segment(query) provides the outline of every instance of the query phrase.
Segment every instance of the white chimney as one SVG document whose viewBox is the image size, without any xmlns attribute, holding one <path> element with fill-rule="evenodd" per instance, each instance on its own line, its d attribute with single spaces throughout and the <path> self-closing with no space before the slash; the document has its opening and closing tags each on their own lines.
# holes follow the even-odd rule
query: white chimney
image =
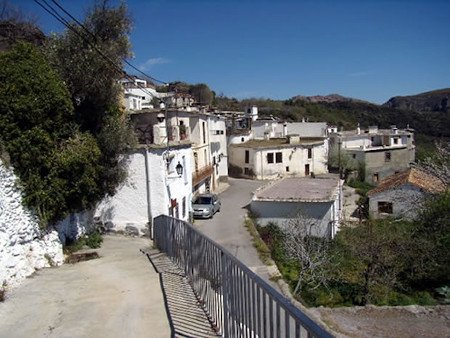
<svg viewBox="0 0 450 338">
<path fill-rule="evenodd" d="M 357 126 L 357 133 L 359 136 L 361 132 L 360 127 L 360 123 L 358 123 Z"/>
<path fill-rule="evenodd" d="M 283 136 L 286 137 L 287 135 L 287 125 L 286 121 L 283 125 Z"/>
<path fill-rule="evenodd" d="M 251 109 L 251 115 L 252 121 L 256 121 L 258 117 L 258 110 L 257 106 L 252 106 Z"/>
</svg>

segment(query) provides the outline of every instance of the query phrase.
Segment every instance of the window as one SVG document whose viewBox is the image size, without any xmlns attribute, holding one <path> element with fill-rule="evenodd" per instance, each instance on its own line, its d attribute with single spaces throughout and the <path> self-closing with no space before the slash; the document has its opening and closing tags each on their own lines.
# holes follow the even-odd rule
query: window
<svg viewBox="0 0 450 338">
<path fill-rule="evenodd" d="M 286 172 L 289 172 L 289 166 L 286 166 Z"/>
<path fill-rule="evenodd" d="M 274 153 L 268 153 L 267 156 L 267 163 L 274 163 Z"/>
<path fill-rule="evenodd" d="M 394 144 L 398 144 L 398 138 L 394 138 L 393 141 Z"/>
<path fill-rule="evenodd" d="M 355 159 L 356 159 L 356 154 L 352 154 L 352 158 Z"/>
<path fill-rule="evenodd" d="M 393 212 L 393 206 L 391 202 L 387 202 L 379 201 L 378 204 L 378 212 L 381 213 L 392 214 Z"/>
<path fill-rule="evenodd" d="M 242 137 L 241 140 L 241 142 L 244 142 L 244 137 Z"/>
<path fill-rule="evenodd" d="M 182 200 L 182 218 L 184 219 L 186 216 L 186 197 L 183 197 Z"/>
<path fill-rule="evenodd" d="M 202 124 L 203 129 L 202 127 L 203 137 L 203 143 L 206 143 L 206 124 L 204 121 Z"/>
<path fill-rule="evenodd" d="M 244 174 L 246 175 L 250 175 L 250 171 L 248 167 L 244 167 Z"/>
<path fill-rule="evenodd" d="M 249 163 L 249 150 L 245 150 L 245 163 Z"/>
<path fill-rule="evenodd" d="M 385 162 L 390 162 L 391 160 L 391 152 L 385 152 Z"/>
<path fill-rule="evenodd" d="M 276 163 L 280 163 L 284 162 L 282 160 L 282 152 L 276 152 Z"/>
<path fill-rule="evenodd" d="M 378 173 L 374 173 L 373 176 L 373 181 L 374 183 L 378 182 L 379 178 L 379 174 Z"/>
<path fill-rule="evenodd" d="M 312 157 L 312 148 L 308 148 L 307 151 L 308 160 L 309 159 L 313 158 Z"/>
</svg>

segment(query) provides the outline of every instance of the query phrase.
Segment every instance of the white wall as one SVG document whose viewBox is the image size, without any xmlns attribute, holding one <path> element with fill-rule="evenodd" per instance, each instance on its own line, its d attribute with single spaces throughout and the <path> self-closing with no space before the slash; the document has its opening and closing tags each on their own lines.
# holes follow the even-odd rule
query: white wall
<svg viewBox="0 0 450 338">
<path fill-rule="evenodd" d="M 409 184 L 405 184 L 397 188 L 374 194 L 369 196 L 369 213 L 375 218 L 393 217 L 397 218 L 414 219 L 420 210 L 423 200 L 426 195 L 418 188 Z M 392 203 L 393 209 L 393 213 L 391 214 L 378 213 L 378 202 L 387 202 Z"/>
<path fill-rule="evenodd" d="M 331 225 L 334 216 L 333 214 L 335 202 L 288 202 L 260 201 L 255 200 L 251 202 L 251 210 L 257 215 L 258 223 L 263 226 L 264 226 L 271 222 L 275 223 L 281 227 L 292 218 L 294 218 L 299 214 L 303 217 L 314 220 L 317 225 L 316 230 L 312 235 L 319 236 L 326 236 L 331 235 Z M 335 230 L 333 234 L 334 237 Z"/>
<path fill-rule="evenodd" d="M 108 230 L 121 231 L 135 235 L 148 235 L 148 221 L 162 214 L 168 215 L 172 200 L 178 204 L 174 211 L 179 210 L 178 217 L 184 220 L 188 220 L 192 195 L 192 180 L 191 163 L 192 151 L 189 145 L 184 147 L 173 148 L 168 152 L 165 148 L 153 149 L 135 151 L 128 155 L 128 178 L 126 183 L 120 187 L 115 195 L 102 201 L 97 208 L 96 216 Z M 179 161 L 183 168 L 183 175 L 179 178 L 175 168 Z M 185 210 L 183 214 L 183 197 L 185 202 Z M 167 167 L 167 157 L 169 161 L 169 167 Z"/>
<path fill-rule="evenodd" d="M 0 160 L 0 288 L 5 281 L 7 287 L 17 285 L 24 279 L 39 269 L 53 265 L 59 265 L 63 263 L 64 259 L 61 242 L 59 241 L 57 231 L 42 232 L 39 228 L 37 218 L 28 210 L 22 204 L 22 193 L 16 182 L 16 178 L 11 169 L 5 167 Z"/>
<path fill-rule="evenodd" d="M 256 179 L 275 179 L 282 176 L 296 175 L 297 176 L 305 176 L 305 165 L 309 163 L 309 171 L 317 175 L 321 174 L 328 173 L 327 163 L 328 159 L 328 143 L 326 139 L 322 144 L 301 145 L 295 144 L 288 146 L 268 148 L 248 148 L 244 146 L 231 146 L 229 149 L 229 162 L 234 166 L 242 168 L 242 172 L 245 173 L 245 168 L 249 168 L 250 171 L 254 173 Z M 276 152 L 282 152 L 282 163 L 276 163 Z M 274 153 L 274 163 L 268 163 L 267 158 L 268 153 Z M 245 151 L 249 150 L 250 159 L 249 163 L 245 163 Z M 312 158 L 308 159 L 308 147 L 312 147 Z M 289 166 L 289 172 L 285 169 Z"/>
</svg>

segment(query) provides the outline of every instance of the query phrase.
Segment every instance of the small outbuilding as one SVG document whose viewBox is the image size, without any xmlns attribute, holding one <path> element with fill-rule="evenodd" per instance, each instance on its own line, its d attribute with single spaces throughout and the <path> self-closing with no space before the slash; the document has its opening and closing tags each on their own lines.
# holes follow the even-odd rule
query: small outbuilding
<svg viewBox="0 0 450 338">
<path fill-rule="evenodd" d="M 445 186 L 439 179 L 421 170 L 412 168 L 389 177 L 381 181 L 377 187 L 368 192 L 369 202 L 369 211 L 372 217 L 376 218 L 393 217 L 395 218 L 414 219 L 417 215 L 424 200 L 427 195 L 439 193 L 445 191 Z"/>
<path fill-rule="evenodd" d="M 311 235 L 323 237 L 333 238 L 339 229 L 342 206 L 342 183 L 337 175 L 328 175 L 324 176 L 316 176 L 316 178 L 306 177 L 288 177 L 271 183 L 267 186 L 263 187 L 256 191 L 251 203 L 251 211 L 256 215 L 259 224 L 264 226 L 271 222 L 281 226 L 294 219 L 298 218 L 310 223 L 313 222 L 315 226 Z"/>
</svg>

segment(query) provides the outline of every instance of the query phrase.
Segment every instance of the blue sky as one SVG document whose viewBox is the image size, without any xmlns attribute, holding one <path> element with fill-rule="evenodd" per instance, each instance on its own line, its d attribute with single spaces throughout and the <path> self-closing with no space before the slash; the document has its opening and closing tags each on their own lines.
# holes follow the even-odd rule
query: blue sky
<svg viewBox="0 0 450 338">
<path fill-rule="evenodd" d="M 391 96 L 409 95 L 440 88 L 450 87 L 450 1 L 414 0 L 305 1 L 195 0 L 147 0 L 128 0 L 127 4 L 134 21 L 134 28 L 130 38 L 135 56 L 132 63 L 154 77 L 167 82 L 179 80 L 191 83 L 207 83 L 216 93 L 239 98 L 260 97 L 286 99 L 296 95 L 322 95 L 334 93 L 380 103 L 387 101 Z M 38 17 L 38 23 L 46 33 L 62 31 L 64 27 L 31 0 L 19 0 L 14 2 Z M 80 20 L 92 1 L 59 0 L 58 2 Z"/>
</svg>

